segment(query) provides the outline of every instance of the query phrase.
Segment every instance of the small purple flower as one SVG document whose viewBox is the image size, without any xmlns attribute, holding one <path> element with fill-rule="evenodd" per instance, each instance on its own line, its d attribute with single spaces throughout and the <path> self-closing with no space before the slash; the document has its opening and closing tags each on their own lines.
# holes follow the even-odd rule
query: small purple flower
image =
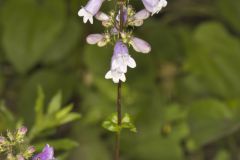
<svg viewBox="0 0 240 160">
<path fill-rule="evenodd" d="M 158 13 L 162 8 L 167 6 L 167 1 L 165 0 L 142 0 L 143 3 L 146 9 L 151 13 L 153 14 L 151 15 Z"/>
<path fill-rule="evenodd" d="M 17 155 L 17 160 L 25 160 L 23 156 L 21 155 Z"/>
<path fill-rule="evenodd" d="M 150 16 L 149 12 L 145 9 L 143 9 L 139 11 L 134 15 L 134 19 L 140 20 L 144 20 L 148 18 Z"/>
<path fill-rule="evenodd" d="M 138 11 L 136 14 L 131 17 L 131 20 L 129 24 L 133 26 L 137 26 L 138 27 L 142 25 L 144 20 L 148 18 L 150 15 L 150 13 L 145 9 L 141 9 L 143 10 Z"/>
<path fill-rule="evenodd" d="M 108 21 L 110 19 L 109 15 L 106 14 L 106 13 L 99 11 L 95 16 L 96 19 L 100 21 Z"/>
<path fill-rule="evenodd" d="M 19 128 L 17 132 L 19 134 L 17 135 L 23 136 L 27 133 L 28 129 L 27 128 L 23 126 L 24 127 Z"/>
<path fill-rule="evenodd" d="M 0 137 L 0 145 L 2 145 L 6 143 L 7 142 L 5 137 L 1 136 Z"/>
<path fill-rule="evenodd" d="M 27 148 L 27 153 L 29 154 L 33 154 L 35 151 L 35 147 L 33 146 L 31 146 Z"/>
<path fill-rule="evenodd" d="M 41 153 L 40 153 L 35 156 L 34 157 L 32 160 L 51 160 L 55 159 L 54 156 L 54 151 L 53 147 L 51 147 L 47 144 L 44 148 Z"/>
<path fill-rule="evenodd" d="M 105 33 L 107 34 L 91 34 L 87 36 L 86 40 L 88 44 L 96 44 L 100 47 L 102 47 L 106 45 L 106 44 L 110 42 L 110 38 L 109 34 Z"/>
<path fill-rule="evenodd" d="M 103 40 L 104 36 L 103 34 L 91 34 L 87 36 L 86 40 L 88 44 L 96 44 L 102 40 Z"/>
<path fill-rule="evenodd" d="M 150 44 L 149 44 L 145 41 L 141 39 L 136 37 L 132 37 L 131 40 L 130 44 L 131 44 L 135 51 L 143 53 L 145 53 L 145 54 L 150 52 L 151 51 L 151 47 Z"/>
<path fill-rule="evenodd" d="M 83 17 L 83 22 L 85 23 L 89 20 L 92 25 L 93 23 L 93 16 L 95 16 L 97 14 L 101 7 L 103 2 L 105 1 L 103 0 L 89 0 L 86 6 L 81 8 L 78 13 L 79 16 L 82 17 Z"/>
<path fill-rule="evenodd" d="M 111 70 L 106 73 L 105 78 L 108 79 L 113 79 L 114 84 L 115 83 L 117 83 L 121 80 L 123 82 L 127 81 L 126 80 L 125 74 L 127 71 L 127 66 L 131 67 L 129 68 L 134 68 L 136 67 L 136 63 L 135 61 L 129 54 L 127 46 L 121 41 L 119 41 L 115 44 L 114 51 L 111 62 Z"/>
</svg>

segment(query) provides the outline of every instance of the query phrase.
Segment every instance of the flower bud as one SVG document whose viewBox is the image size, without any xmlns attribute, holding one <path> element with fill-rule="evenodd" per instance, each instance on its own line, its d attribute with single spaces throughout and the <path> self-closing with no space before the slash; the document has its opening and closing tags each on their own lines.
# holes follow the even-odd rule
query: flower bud
<svg viewBox="0 0 240 160">
<path fill-rule="evenodd" d="M 15 160 L 14 155 L 13 157 L 12 153 L 8 153 L 7 156 L 7 160 Z"/>
<path fill-rule="evenodd" d="M 104 38 L 104 35 L 102 34 L 91 34 L 87 36 L 86 40 L 88 44 L 96 44 Z"/>
<path fill-rule="evenodd" d="M 29 146 L 26 151 L 28 154 L 33 154 L 35 151 L 35 147 L 33 146 Z"/>
<path fill-rule="evenodd" d="M 19 128 L 17 132 L 18 135 L 23 136 L 27 133 L 28 129 L 27 128 L 23 126 L 24 127 Z"/>
<path fill-rule="evenodd" d="M 145 54 L 150 52 L 151 50 L 151 46 L 145 41 L 141 39 L 136 37 L 132 37 L 131 40 L 130 44 L 131 44 L 135 51 L 143 53 L 145 53 Z"/>
<path fill-rule="evenodd" d="M 108 21 L 110 18 L 108 15 L 103 12 L 99 11 L 95 16 L 96 19 L 100 21 Z"/>
<path fill-rule="evenodd" d="M 17 160 L 25 160 L 23 156 L 21 155 L 17 155 Z"/>
<path fill-rule="evenodd" d="M 14 137 L 12 133 L 9 131 L 7 131 L 7 136 L 10 141 L 14 141 Z"/>
<path fill-rule="evenodd" d="M 5 137 L 1 136 L 0 137 L 0 145 L 2 145 L 6 143 L 7 142 Z"/>
</svg>

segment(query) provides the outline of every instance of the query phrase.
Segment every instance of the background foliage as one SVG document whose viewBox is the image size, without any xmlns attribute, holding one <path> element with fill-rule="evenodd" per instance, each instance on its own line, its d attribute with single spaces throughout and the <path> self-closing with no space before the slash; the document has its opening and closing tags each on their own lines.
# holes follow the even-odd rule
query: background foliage
<svg viewBox="0 0 240 160">
<path fill-rule="evenodd" d="M 169 5 L 162 13 L 146 21 L 145 25 L 136 31 L 136 35 L 146 40 L 152 44 L 152 52 L 148 55 L 142 55 L 131 51 L 131 55 L 137 60 L 137 68 L 128 72 L 127 79 L 123 89 L 123 103 L 124 111 L 131 113 L 138 129 L 137 134 L 127 132 L 122 135 L 122 159 L 127 160 L 234 160 L 240 159 L 239 149 L 240 145 L 239 133 L 240 129 L 239 117 L 240 111 L 240 20 L 240 0 L 169 0 Z M 85 44 L 85 38 L 87 34 L 101 32 L 100 23 L 95 21 L 94 25 L 83 25 L 82 20 L 77 15 L 78 9 L 87 1 L 73 0 L 0 0 L 0 98 L 5 101 L 7 107 L 0 106 L 0 131 L 17 126 L 15 119 L 19 119 L 30 128 L 41 129 L 34 123 L 37 115 L 34 109 L 38 86 L 42 86 L 45 93 L 46 105 L 57 92 L 61 90 L 63 104 L 74 103 L 74 111 L 81 113 L 82 118 L 78 121 L 60 127 L 45 118 L 40 118 L 41 122 L 54 128 L 51 133 L 39 137 L 34 143 L 65 138 L 57 144 L 51 143 L 55 146 L 70 146 L 66 150 L 76 147 L 66 159 L 78 160 L 109 160 L 112 156 L 113 135 L 100 127 L 103 120 L 115 110 L 116 86 L 109 80 L 105 80 L 104 76 L 109 67 L 112 51 L 112 47 L 99 48 Z M 139 9 L 144 6 L 137 0 L 131 0 Z M 112 8 L 112 3 L 105 3 L 104 7 Z M 78 148 L 74 142 L 65 139 L 73 139 L 79 143 Z"/>
</svg>

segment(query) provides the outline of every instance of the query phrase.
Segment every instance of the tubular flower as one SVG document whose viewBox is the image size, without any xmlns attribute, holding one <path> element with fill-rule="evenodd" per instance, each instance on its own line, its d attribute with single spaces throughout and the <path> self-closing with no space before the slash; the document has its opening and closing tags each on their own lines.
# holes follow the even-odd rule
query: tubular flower
<svg viewBox="0 0 240 160">
<path fill-rule="evenodd" d="M 151 47 L 150 44 L 149 44 L 145 41 L 139 38 L 135 37 L 131 37 L 131 39 L 130 43 L 134 49 L 134 50 L 138 52 L 145 53 L 145 54 L 150 52 L 151 51 Z"/>
<path fill-rule="evenodd" d="M 96 44 L 102 40 L 103 40 L 104 36 L 103 34 L 91 34 L 87 36 L 86 40 L 88 44 L 93 44 L 91 45 Z"/>
<path fill-rule="evenodd" d="M 40 153 L 35 156 L 34 157 L 32 160 L 54 160 L 55 159 L 54 156 L 54 151 L 53 147 L 51 147 L 47 144 L 44 148 L 41 153 Z"/>
<path fill-rule="evenodd" d="M 105 33 L 107 34 L 91 34 L 87 36 L 86 40 L 88 44 L 96 44 L 100 47 L 102 47 L 106 45 L 106 44 L 110 42 L 110 38 L 109 34 Z"/>
<path fill-rule="evenodd" d="M 112 79 L 114 83 L 118 83 L 120 80 L 124 82 L 126 81 L 125 73 L 127 72 L 127 66 L 131 67 L 129 68 L 134 68 L 136 67 L 136 63 L 134 59 L 129 55 L 127 46 L 121 41 L 118 41 L 115 45 L 114 50 L 113 57 L 112 55 L 111 67 L 110 71 L 107 72 L 105 76 L 106 79 Z"/>
<path fill-rule="evenodd" d="M 129 25 L 133 26 L 137 26 L 138 27 L 142 25 L 144 20 L 148 18 L 150 15 L 150 13 L 145 9 L 141 9 L 143 10 L 138 11 L 136 14 L 131 17 L 129 21 Z"/>
<path fill-rule="evenodd" d="M 143 3 L 147 11 L 148 10 L 153 15 L 159 12 L 159 10 L 160 12 L 162 8 L 167 6 L 167 1 L 165 0 L 142 0 Z"/>
<path fill-rule="evenodd" d="M 97 14 L 101 7 L 103 2 L 105 1 L 103 0 L 89 0 L 86 6 L 81 8 L 78 13 L 79 16 L 82 17 L 83 17 L 83 22 L 86 23 L 87 23 L 88 19 L 90 23 L 93 24 L 93 16 L 95 16 Z"/>
</svg>

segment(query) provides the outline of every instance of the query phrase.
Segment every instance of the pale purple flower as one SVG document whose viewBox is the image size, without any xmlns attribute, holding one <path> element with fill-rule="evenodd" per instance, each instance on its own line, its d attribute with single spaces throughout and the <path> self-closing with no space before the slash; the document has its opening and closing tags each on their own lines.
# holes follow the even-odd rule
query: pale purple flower
<svg viewBox="0 0 240 160">
<path fill-rule="evenodd" d="M 6 138 L 2 136 L 0 136 L 0 145 L 7 143 L 6 142 Z"/>
<path fill-rule="evenodd" d="M 35 151 L 35 147 L 34 146 L 30 146 L 28 147 L 26 152 L 29 154 L 33 154 Z"/>
<path fill-rule="evenodd" d="M 143 9 L 139 11 L 133 16 L 134 18 L 135 19 L 140 20 L 144 20 L 148 18 L 150 16 L 149 12 L 145 9 Z"/>
<path fill-rule="evenodd" d="M 53 147 L 51 147 L 47 144 L 44 148 L 41 153 L 40 153 L 35 156 L 34 157 L 32 160 L 54 160 L 55 159 L 54 156 L 54 151 Z"/>
<path fill-rule="evenodd" d="M 97 14 L 101 7 L 103 2 L 105 1 L 103 0 L 89 0 L 86 6 L 81 8 L 78 13 L 79 16 L 82 17 L 83 17 L 83 22 L 85 23 L 89 20 L 92 25 L 93 23 L 93 16 L 95 16 Z"/>
<path fill-rule="evenodd" d="M 167 1 L 165 0 L 142 0 L 143 3 L 146 9 L 151 13 L 153 14 L 151 15 L 158 13 L 160 11 L 161 11 L 162 8 L 167 6 Z"/>
<path fill-rule="evenodd" d="M 99 11 L 95 16 L 96 19 L 100 21 L 108 21 L 110 19 L 109 15 L 106 14 L 106 13 Z"/>
<path fill-rule="evenodd" d="M 91 34 L 87 36 L 86 40 L 88 44 L 96 44 L 100 47 L 102 47 L 106 45 L 106 44 L 110 42 L 110 38 L 109 34 L 105 33 L 107 34 Z"/>
<path fill-rule="evenodd" d="M 103 34 L 91 34 L 87 36 L 86 40 L 88 44 L 96 44 L 102 40 L 103 40 L 104 36 Z"/>
<path fill-rule="evenodd" d="M 149 53 L 151 51 L 151 47 L 150 44 L 149 44 L 145 41 L 141 39 L 136 37 L 132 37 L 130 43 L 134 49 L 135 51 L 143 53 Z"/>
<path fill-rule="evenodd" d="M 136 63 L 135 61 L 129 54 L 127 46 L 121 41 L 119 41 L 115 44 L 114 51 L 111 62 L 111 67 L 110 71 L 107 72 L 105 76 L 106 79 L 112 79 L 114 83 L 118 83 L 121 80 L 123 82 L 127 81 L 126 80 L 125 74 L 127 71 L 127 66 L 131 67 L 129 68 L 134 68 L 136 67 Z"/>
<path fill-rule="evenodd" d="M 28 130 L 27 128 L 23 126 L 24 127 L 19 128 L 17 132 L 20 136 L 22 136 L 26 134 Z"/>
<path fill-rule="evenodd" d="M 23 156 L 21 155 L 17 155 L 17 160 L 25 160 Z"/>
<path fill-rule="evenodd" d="M 131 19 L 129 25 L 136 26 L 138 27 L 142 25 L 144 20 L 148 18 L 150 15 L 150 13 L 145 9 L 141 9 L 143 10 L 138 11 L 135 15 L 130 18 Z"/>
</svg>

